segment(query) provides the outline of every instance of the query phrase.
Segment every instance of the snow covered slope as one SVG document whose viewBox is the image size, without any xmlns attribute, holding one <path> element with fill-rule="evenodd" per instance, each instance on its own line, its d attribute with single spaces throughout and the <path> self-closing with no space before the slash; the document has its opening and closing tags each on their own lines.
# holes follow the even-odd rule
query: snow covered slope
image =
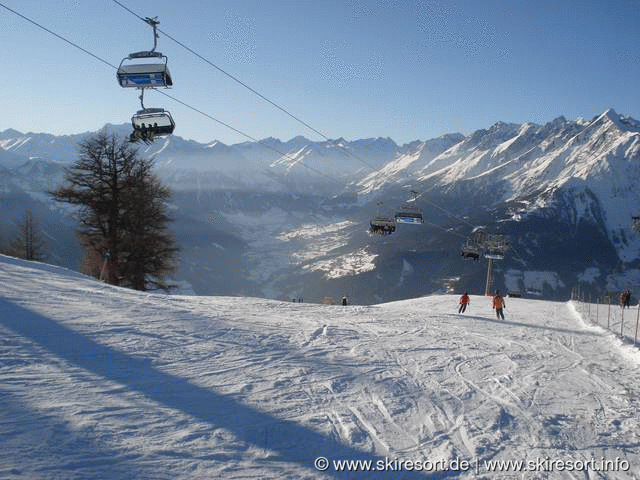
<svg viewBox="0 0 640 480">
<path fill-rule="evenodd" d="M 496 321 L 485 297 L 474 297 L 466 315 L 456 315 L 456 297 L 436 296 L 367 307 L 293 304 L 255 298 L 162 296 L 114 288 L 60 268 L 0 256 L 0 477 L 12 479 L 159 479 L 472 478 L 639 478 L 640 355 L 604 331 L 584 324 L 570 304 L 507 298 L 507 321 Z M 337 472 L 335 460 L 366 460 L 387 471 Z M 421 461 L 428 471 L 399 471 L 399 462 Z M 527 463 L 509 466 L 501 473 L 490 472 L 499 460 Z M 330 466 L 322 473 L 313 467 L 317 457 L 327 457 Z"/>
</svg>

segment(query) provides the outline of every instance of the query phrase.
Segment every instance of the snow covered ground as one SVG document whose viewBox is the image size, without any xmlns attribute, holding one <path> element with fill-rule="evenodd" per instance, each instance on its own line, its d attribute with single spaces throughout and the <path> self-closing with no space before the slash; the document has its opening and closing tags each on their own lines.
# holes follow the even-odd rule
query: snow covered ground
<svg viewBox="0 0 640 480">
<path fill-rule="evenodd" d="M 457 296 L 436 296 L 372 306 L 328 306 L 249 298 L 166 296 L 114 288 L 60 268 L 0 256 L 0 479 L 149 479 L 482 478 L 640 478 L 640 352 L 599 327 L 585 324 L 571 304 L 507 298 L 506 321 L 496 321 L 486 298 L 474 296 L 466 315 L 456 314 Z M 361 460 L 359 472 L 337 472 L 340 460 Z M 324 473 L 313 466 L 319 456 L 329 460 Z M 367 471 L 367 460 L 379 471 Z M 503 460 L 502 472 L 491 472 Z"/>
</svg>

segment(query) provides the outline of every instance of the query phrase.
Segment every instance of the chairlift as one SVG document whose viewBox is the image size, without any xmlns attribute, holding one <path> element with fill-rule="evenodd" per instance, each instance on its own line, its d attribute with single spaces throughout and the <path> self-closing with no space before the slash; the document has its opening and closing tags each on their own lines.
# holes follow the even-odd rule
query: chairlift
<svg viewBox="0 0 640 480">
<path fill-rule="evenodd" d="M 146 18 L 145 20 L 153 29 L 154 45 L 152 50 L 136 52 L 130 54 L 122 60 L 117 71 L 117 78 L 119 83 L 122 87 L 145 88 L 170 87 L 173 83 L 167 65 L 168 60 L 166 56 L 159 52 L 155 51 L 157 44 L 157 26 L 159 23 L 156 19 Z"/>
<path fill-rule="evenodd" d="M 131 120 L 134 131 L 131 135 L 131 141 L 134 142 L 138 140 L 142 140 L 146 142 L 151 142 L 158 136 L 169 135 L 173 133 L 175 127 L 175 123 L 170 113 L 162 108 L 149 108 L 137 111 Z"/>
<path fill-rule="evenodd" d="M 152 130 L 157 135 L 169 135 L 173 133 L 175 127 L 175 123 L 171 115 L 168 111 L 161 108 L 147 108 L 136 112 L 136 113 L 132 118 L 132 124 L 134 129 L 147 130 Z"/>
<path fill-rule="evenodd" d="M 460 254 L 465 260 L 470 259 L 476 261 L 478 261 L 481 255 L 481 250 L 479 246 L 468 239 L 467 242 L 461 247 Z"/>
<path fill-rule="evenodd" d="M 399 211 L 395 215 L 395 219 L 397 223 L 410 224 L 420 224 L 424 223 L 423 217 L 421 212 L 417 209 L 413 208 L 403 205 Z"/>
<path fill-rule="evenodd" d="M 492 250 L 488 250 L 484 253 L 484 257 L 488 259 L 500 260 L 504 259 L 504 252 L 498 249 L 494 249 Z"/>
<path fill-rule="evenodd" d="M 381 214 L 380 210 L 383 204 L 380 200 L 377 204 L 378 209 L 376 216 L 370 220 L 370 227 L 369 232 L 373 234 L 388 235 L 396 231 L 396 221 L 394 217 Z"/>
<path fill-rule="evenodd" d="M 487 234 L 486 238 L 484 242 L 485 251 L 484 255 L 486 259 L 502 260 L 508 247 L 507 237 L 503 235 L 495 234 Z"/>
<path fill-rule="evenodd" d="M 373 233 L 383 235 L 388 235 L 396 231 L 396 222 L 393 217 L 377 216 L 370 220 L 370 232 Z"/>
<path fill-rule="evenodd" d="M 421 210 L 408 202 L 401 205 L 400 210 L 395 213 L 395 219 L 397 223 L 410 224 L 420 224 L 424 223 L 424 222 Z M 415 201 L 419 192 L 412 190 L 413 197 L 412 201 L 415 202 Z"/>
<path fill-rule="evenodd" d="M 131 119 L 133 131 L 130 137 L 130 142 L 136 142 L 140 140 L 150 143 L 158 136 L 171 135 L 175 128 L 175 123 L 171 115 L 168 111 L 161 108 L 145 108 L 144 103 L 144 93 L 145 89 L 143 88 L 139 97 L 142 109 L 137 111 Z"/>
<path fill-rule="evenodd" d="M 173 85 L 171 76 L 167 66 L 167 57 L 158 52 L 139 52 L 131 54 L 127 57 L 123 59 L 117 71 L 117 76 L 120 86 L 124 87 L 145 88 L 168 87 Z M 142 59 L 148 59 L 150 58 L 159 58 L 160 61 L 152 63 L 132 63 L 132 61 Z"/>
</svg>

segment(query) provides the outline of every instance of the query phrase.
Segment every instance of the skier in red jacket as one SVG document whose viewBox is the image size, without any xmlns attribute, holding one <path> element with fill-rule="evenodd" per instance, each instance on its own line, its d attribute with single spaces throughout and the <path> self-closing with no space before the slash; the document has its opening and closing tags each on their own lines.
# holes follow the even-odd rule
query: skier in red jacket
<svg viewBox="0 0 640 480">
<path fill-rule="evenodd" d="M 458 312 L 459 313 L 464 313 L 468 304 L 470 303 L 470 299 L 468 293 L 465 291 L 463 295 L 461 297 L 459 302 L 460 306 Z"/>
<path fill-rule="evenodd" d="M 497 318 L 500 319 L 504 320 L 505 319 L 504 315 L 503 310 L 506 306 L 503 297 L 501 296 L 499 291 L 496 291 L 496 293 L 493 299 L 493 307 L 496 311 Z"/>
</svg>

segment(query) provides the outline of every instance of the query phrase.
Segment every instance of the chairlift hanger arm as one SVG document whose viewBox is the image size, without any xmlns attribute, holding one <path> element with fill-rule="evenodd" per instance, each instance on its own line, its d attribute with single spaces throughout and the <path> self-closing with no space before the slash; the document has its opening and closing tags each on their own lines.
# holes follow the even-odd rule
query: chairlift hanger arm
<svg viewBox="0 0 640 480">
<path fill-rule="evenodd" d="M 154 53 L 157 47 L 157 40 L 159 37 L 157 31 L 157 26 L 159 22 L 156 17 L 153 18 L 147 17 L 143 20 L 151 26 L 153 30 L 154 44 L 153 49 L 150 51 Z"/>
<path fill-rule="evenodd" d="M 143 51 L 131 53 L 128 58 L 130 59 L 141 58 L 145 58 L 156 57 L 161 58 L 165 56 L 160 52 L 156 52 L 157 45 L 157 41 L 159 37 L 157 30 L 157 26 L 160 22 L 157 20 L 157 16 L 153 18 L 147 17 L 142 19 L 153 28 L 153 48 L 148 51 Z"/>
</svg>

